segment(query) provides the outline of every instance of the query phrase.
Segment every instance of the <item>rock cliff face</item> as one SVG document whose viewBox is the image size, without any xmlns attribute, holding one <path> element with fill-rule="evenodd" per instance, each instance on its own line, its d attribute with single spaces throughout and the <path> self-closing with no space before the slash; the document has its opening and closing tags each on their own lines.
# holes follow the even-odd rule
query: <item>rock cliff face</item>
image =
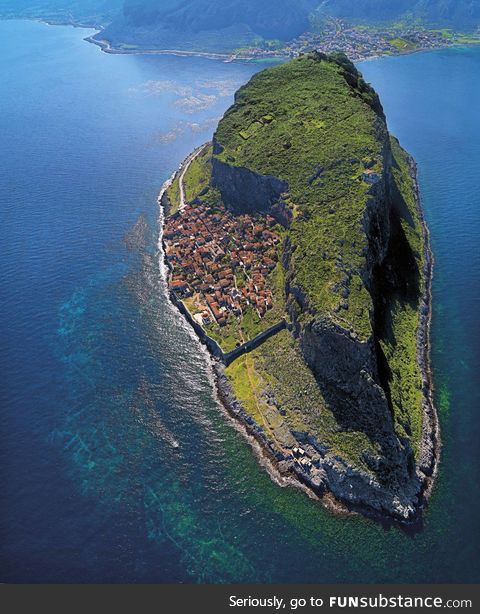
<svg viewBox="0 0 480 614">
<path fill-rule="evenodd" d="M 282 193 L 288 192 L 288 183 L 271 175 L 261 175 L 247 168 L 236 166 L 220 160 L 217 156 L 212 159 L 212 183 L 219 191 L 223 200 L 231 210 L 237 213 L 245 212 L 249 213 L 256 212 L 264 213 L 271 212 L 273 208 L 279 209 Z M 214 154 L 221 153 L 221 146 L 214 141 Z"/>
<path fill-rule="evenodd" d="M 415 476 L 415 460 L 409 441 L 397 437 L 388 391 L 379 368 L 380 352 L 375 333 L 377 307 L 372 299 L 370 312 L 371 330 L 367 336 L 359 336 L 346 321 L 343 326 L 336 318 L 324 313 L 318 314 L 300 288 L 295 286 L 295 269 L 290 267 L 288 274 L 287 305 L 306 362 L 312 370 L 327 402 L 333 409 L 337 421 L 343 429 L 364 432 L 379 450 L 377 455 L 365 453 L 363 459 L 376 475 L 375 481 L 366 473 L 355 471 L 339 458 L 323 464 L 329 487 L 338 497 L 359 503 L 367 494 L 370 506 L 380 509 L 389 509 L 398 515 L 408 517 L 414 514 L 421 489 L 421 481 Z M 376 273 L 383 265 L 391 242 L 390 221 L 392 213 L 392 155 L 385 125 L 378 131 L 383 140 L 383 157 L 381 179 L 370 188 L 361 222 L 366 241 L 363 266 L 359 272 L 366 289 L 373 296 L 377 294 Z M 394 499 L 382 490 L 382 484 L 387 484 L 397 492 Z M 288 297 L 292 297 L 301 310 L 289 308 Z"/>
</svg>

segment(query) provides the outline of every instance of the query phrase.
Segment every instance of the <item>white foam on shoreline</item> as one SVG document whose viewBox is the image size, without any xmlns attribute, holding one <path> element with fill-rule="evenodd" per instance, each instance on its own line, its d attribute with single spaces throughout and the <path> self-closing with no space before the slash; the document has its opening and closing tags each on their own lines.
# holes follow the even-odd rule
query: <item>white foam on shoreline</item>
<svg viewBox="0 0 480 614">
<path fill-rule="evenodd" d="M 159 268 L 162 280 L 166 282 L 168 278 L 168 270 L 165 261 L 165 257 L 163 245 L 163 239 L 165 216 L 165 212 L 162 203 L 163 197 L 172 184 L 176 177 L 178 170 L 175 170 L 170 177 L 163 184 L 157 198 L 157 202 L 159 209 L 158 223 L 159 231 L 157 246 L 159 254 Z"/>
</svg>

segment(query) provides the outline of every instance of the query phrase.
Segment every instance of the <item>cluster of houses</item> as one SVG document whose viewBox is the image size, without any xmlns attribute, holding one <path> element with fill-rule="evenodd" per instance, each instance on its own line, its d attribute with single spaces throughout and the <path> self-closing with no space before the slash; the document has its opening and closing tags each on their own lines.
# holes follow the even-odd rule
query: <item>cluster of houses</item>
<svg viewBox="0 0 480 614">
<path fill-rule="evenodd" d="M 280 56 L 297 57 L 301 54 L 315 49 L 324 53 L 336 52 L 340 51 L 346 53 L 353 62 L 373 56 L 392 55 L 414 48 L 421 49 L 433 49 L 451 45 L 454 41 L 444 37 L 441 31 L 428 30 L 419 26 L 389 27 L 381 29 L 358 28 L 342 20 L 333 18 L 325 22 L 322 32 L 306 32 L 279 49 L 267 47 L 253 47 L 245 50 L 243 55 L 250 57 Z M 405 40 L 405 48 L 402 48 L 401 40 Z"/>
<path fill-rule="evenodd" d="M 234 216 L 221 205 L 212 211 L 206 204 L 189 205 L 167 220 L 164 231 L 165 252 L 172 272 L 168 288 L 180 298 L 194 297 L 201 324 L 208 325 L 213 321 L 223 327 L 231 316 L 240 318 L 248 306 L 252 306 L 261 318 L 273 305 L 273 294 L 267 283 L 267 277 L 277 264 L 277 245 L 281 238 L 274 232 L 275 220 L 270 216 L 260 218 L 249 215 Z"/>
<path fill-rule="evenodd" d="M 310 457 L 306 453 L 304 449 L 300 447 L 294 447 L 292 450 L 292 456 L 293 460 L 299 467 L 301 469 L 307 473 L 310 473 L 312 466 L 312 462 Z"/>
</svg>

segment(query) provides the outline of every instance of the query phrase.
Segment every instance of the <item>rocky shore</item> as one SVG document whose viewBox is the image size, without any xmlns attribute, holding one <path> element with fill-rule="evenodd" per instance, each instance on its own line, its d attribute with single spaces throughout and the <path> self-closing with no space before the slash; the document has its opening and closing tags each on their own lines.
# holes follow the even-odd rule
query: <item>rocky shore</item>
<svg viewBox="0 0 480 614">
<path fill-rule="evenodd" d="M 417 359 L 421 368 L 424 418 L 423 435 L 420 462 L 420 468 L 423 473 L 423 496 L 426 501 L 431 494 L 435 478 L 438 473 L 441 449 L 440 427 L 438 415 L 434 402 L 434 387 L 431 363 L 431 332 L 432 310 L 432 288 L 434 259 L 431 247 L 429 228 L 426 223 L 422 206 L 418 180 L 418 170 L 415 161 L 411 157 L 410 162 L 410 170 L 415 192 L 415 198 L 422 225 L 425 246 L 424 251 L 425 264 L 423 272 L 424 282 L 424 290 L 420 305 L 420 323 L 417 335 Z"/>
</svg>

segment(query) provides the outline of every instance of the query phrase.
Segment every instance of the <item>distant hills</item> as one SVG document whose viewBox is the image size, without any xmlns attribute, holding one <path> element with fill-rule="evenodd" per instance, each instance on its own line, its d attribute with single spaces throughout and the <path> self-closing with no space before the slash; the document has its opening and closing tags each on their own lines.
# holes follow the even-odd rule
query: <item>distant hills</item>
<svg viewBox="0 0 480 614">
<path fill-rule="evenodd" d="M 30 17 L 62 22 L 107 26 L 96 38 L 108 40 L 112 47 L 127 50 L 136 48 L 163 49 L 228 53 L 237 48 L 255 46 L 267 41 L 288 41 L 320 24 L 324 18 L 335 17 L 356 23 L 373 24 L 396 21 L 418 21 L 427 25 L 451 28 L 468 31 L 480 27 L 480 0 L 0 0 L 0 17 Z"/>
<path fill-rule="evenodd" d="M 95 26 L 108 23 L 121 13 L 124 0 L 0 0 L 0 18 L 12 18 L 16 17 L 40 19 L 61 23 L 76 23 Z"/>
<path fill-rule="evenodd" d="M 229 51 L 237 47 L 250 46 L 263 39 L 276 39 L 284 41 L 294 38 L 309 29 L 309 16 L 318 4 L 318 0 L 226 0 L 125 0 L 122 14 L 107 29 L 103 36 L 115 45 L 124 44 L 166 49 L 185 49 Z"/>
<path fill-rule="evenodd" d="M 480 0 L 270 0 L 124 0 L 122 13 L 106 30 L 101 37 L 109 40 L 113 46 L 126 48 L 134 46 L 163 49 L 170 49 L 206 51 L 229 51 L 244 46 L 252 46 L 264 40 L 291 40 L 311 28 L 311 19 L 315 14 L 317 23 L 324 17 L 338 17 L 358 23 L 377 23 L 402 20 L 419 21 L 431 25 L 445 26 L 468 30 L 476 28 L 480 23 Z"/>
<path fill-rule="evenodd" d="M 123 13 L 126 21 L 134 27 L 159 24 L 168 29 L 193 33 L 212 30 L 220 30 L 241 24 L 249 28 L 252 32 L 265 38 L 287 40 L 305 31 L 309 26 L 309 12 L 317 3 L 300 0 L 223 0 L 125 0 Z"/>
<path fill-rule="evenodd" d="M 319 11 L 326 15 L 339 17 L 351 20 L 367 22 L 375 22 L 396 20 L 404 18 L 419 19 L 429 24 L 451 26 L 459 28 L 472 29 L 480 24 L 480 0 L 333 0 L 322 0 L 319 4 Z"/>
</svg>

